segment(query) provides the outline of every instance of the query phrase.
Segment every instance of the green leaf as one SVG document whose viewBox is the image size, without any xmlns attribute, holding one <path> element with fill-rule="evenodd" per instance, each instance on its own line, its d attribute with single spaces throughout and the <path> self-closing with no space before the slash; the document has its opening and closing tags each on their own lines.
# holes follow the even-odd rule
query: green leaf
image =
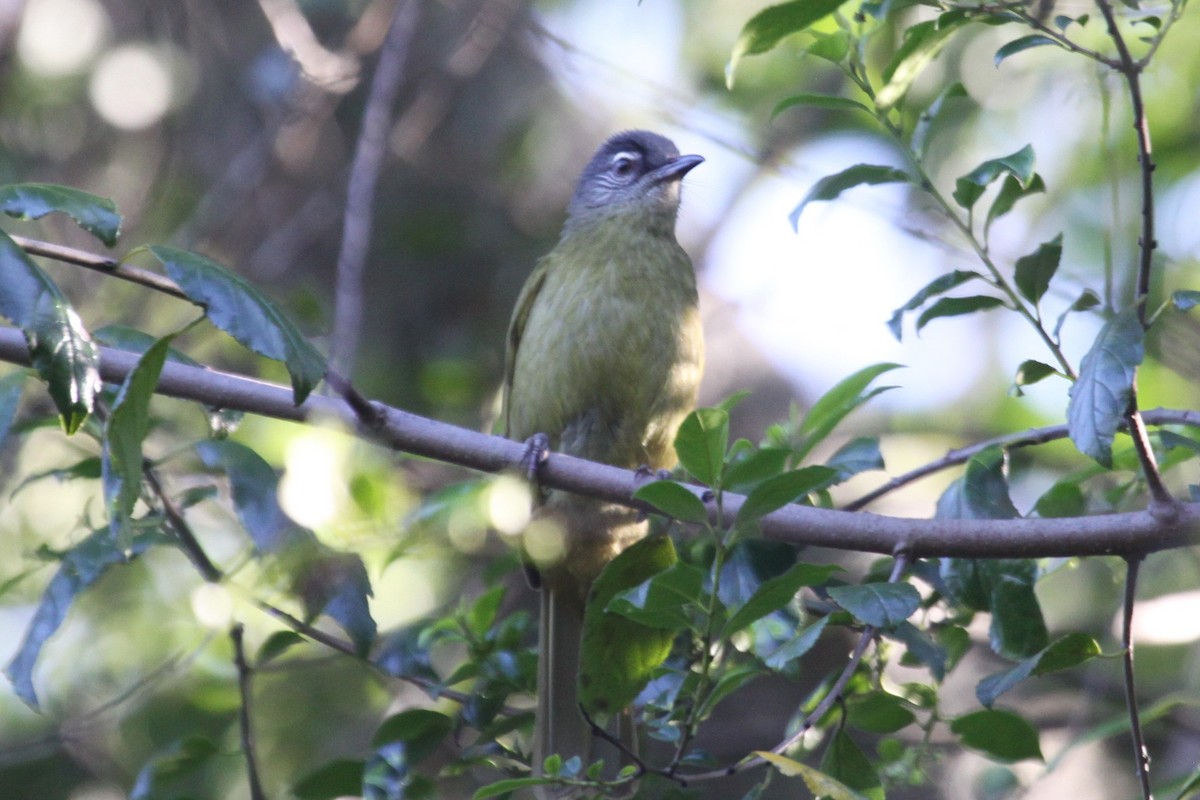
<svg viewBox="0 0 1200 800">
<path fill-rule="evenodd" d="M 796 449 L 795 460 L 800 461 L 818 444 L 826 438 L 849 413 L 873 397 L 893 387 L 878 387 L 868 390 L 868 386 L 880 375 L 901 367 L 901 365 L 892 363 L 880 363 L 863 368 L 839 382 L 814 403 L 802 421 L 799 430 L 802 440 Z"/>
<path fill-rule="evenodd" d="M 115 324 L 111 324 L 92 331 L 93 338 L 102 344 L 141 355 L 151 348 L 159 339 L 149 334 L 131 327 Z M 194 367 L 203 368 L 203 364 L 178 350 L 170 347 L 166 360 Z"/>
<path fill-rule="evenodd" d="M 796 562 L 796 548 L 783 543 L 754 538 L 743 538 L 735 543 L 729 550 L 721 570 L 717 596 L 727 609 L 744 605 L 759 589 L 764 581 L 786 573 Z"/>
<path fill-rule="evenodd" d="M 871 762 L 843 728 L 839 728 L 827 746 L 821 762 L 821 770 L 831 777 L 838 780 L 851 789 L 857 791 L 870 800 L 884 800 L 884 791 L 880 779 Z"/>
<path fill-rule="evenodd" d="M 818 770 L 793 759 L 767 751 L 755 751 L 754 755 L 762 758 L 773 766 L 786 777 L 800 777 L 804 782 L 809 792 L 815 797 L 825 800 L 867 800 L 864 796 L 856 792 L 834 778 Z"/>
<path fill-rule="evenodd" d="M 1038 516 L 1045 518 L 1065 518 L 1081 516 L 1086 512 L 1086 498 L 1078 484 L 1068 479 L 1055 484 L 1037 500 L 1034 509 Z"/>
<path fill-rule="evenodd" d="M 764 664 L 769 668 L 778 672 L 783 672 L 792 663 L 811 650 L 818 640 L 828 624 L 830 617 L 825 616 L 808 626 L 798 631 L 793 637 L 786 641 L 764 658 Z"/>
<path fill-rule="evenodd" d="M 989 628 L 989 643 L 993 651 L 1007 658 L 1018 659 L 1027 657 L 1047 646 L 1049 636 L 1039 602 L 1034 590 L 1035 581 L 1032 575 L 1003 573 L 995 576 L 992 581 L 992 594 L 989 602 L 992 618 Z"/>
<path fill-rule="evenodd" d="M 1006 175 L 1002 183 L 1001 188 L 989 209 L 985 224 L 985 232 L 989 230 L 993 222 L 1011 211 L 1018 201 L 1034 194 L 1045 192 L 1045 183 L 1039 174 L 1034 173 L 1027 183 L 1023 183 L 1011 174 Z"/>
<path fill-rule="evenodd" d="M 1054 239 L 1040 245 L 1034 253 L 1018 258 L 1015 267 L 1015 281 L 1018 289 L 1025 298 L 1037 304 L 1044 295 L 1060 263 L 1062 252 L 1062 236 L 1060 232 Z"/>
<path fill-rule="evenodd" d="M 756 665 L 751 664 L 732 668 L 720 675 L 712 689 L 701 706 L 697 719 L 707 719 L 719 703 L 728 696 L 739 690 L 754 680 L 767 674 Z"/>
<path fill-rule="evenodd" d="M 122 220 L 113 201 L 81 190 L 59 185 L 35 183 L 0 185 L 0 211 L 11 217 L 26 220 L 38 219 L 52 212 L 61 212 L 68 215 L 83 229 L 109 247 L 115 246 Z"/>
<path fill-rule="evenodd" d="M 901 664 L 920 664 L 927 667 L 936 681 L 940 681 L 944 679 L 950 655 L 943 644 L 930 638 L 923 630 L 908 622 L 903 622 L 889 630 L 883 632 L 887 637 L 903 643 L 907 649 Z M 964 648 L 969 646 L 969 638 L 964 644 Z"/>
<path fill-rule="evenodd" d="M 816 93 L 803 93 L 787 97 L 777 103 L 769 116 L 772 120 L 785 110 L 798 106 L 802 106 L 838 110 L 858 110 L 870 113 L 870 109 L 861 102 L 840 96 Z"/>
<path fill-rule="evenodd" d="M 888 111 L 901 101 L 921 73 L 937 56 L 951 34 L 957 29 L 968 23 L 969 19 L 962 15 L 943 14 L 939 19 L 914 24 L 905 30 L 904 39 L 891 61 L 883 71 L 882 78 L 886 83 L 876 94 L 875 102 L 878 111 Z"/>
<path fill-rule="evenodd" d="M 1042 675 L 1071 668 L 1101 655 L 1100 647 L 1093 637 L 1081 633 L 1070 633 L 1056 640 L 1035 654 L 1004 671 L 986 677 L 976 686 L 976 695 L 982 705 L 990 708 L 998 697 L 1032 675 Z"/>
<path fill-rule="evenodd" d="M 812 492 L 829 486 L 837 476 L 836 470 L 825 466 L 810 466 L 788 472 L 766 479 L 752 490 L 738 511 L 735 523 L 739 528 L 752 524 L 765 515 L 794 502 Z"/>
<path fill-rule="evenodd" d="M 990 447 L 973 456 L 968 462 L 964 475 L 955 481 L 944 491 L 937 504 L 936 517 L 946 519 L 1012 519 L 1019 515 L 1010 497 L 1007 479 L 1007 456 L 1000 447 Z"/>
<path fill-rule="evenodd" d="M 1171 298 L 1172 303 L 1181 311 L 1187 311 L 1199 304 L 1200 304 L 1200 291 L 1190 290 L 1177 290 L 1172 293 Z"/>
<path fill-rule="evenodd" d="M 783 472 L 792 453 L 788 448 L 765 447 L 739 456 L 736 449 L 725 469 L 721 485 L 729 491 L 744 492 L 766 479 Z"/>
<path fill-rule="evenodd" d="M 953 197 L 963 209 L 971 209 L 988 186 L 1002 175 L 1013 175 L 1023 188 L 1029 185 L 1033 177 L 1035 157 L 1031 146 L 1027 145 L 1021 149 L 1007 156 L 986 161 L 979 165 L 968 174 L 957 179 Z"/>
<path fill-rule="evenodd" d="M 1020 364 L 1014 377 L 1014 386 L 1019 397 L 1022 393 L 1020 387 L 1032 385 L 1052 375 L 1061 374 L 1053 367 L 1037 360 L 1026 360 Z"/>
<path fill-rule="evenodd" d="M 116 542 L 126 543 L 131 535 L 130 520 L 141 490 L 143 475 L 143 460 L 142 445 L 150 426 L 149 405 L 160 376 L 173 336 L 166 336 L 156 342 L 141 356 L 120 387 L 105 424 L 102 454 L 102 477 L 110 530 Z"/>
<path fill-rule="evenodd" d="M 891 628 L 903 622 L 917 610 L 921 601 L 919 593 L 912 585 L 903 582 L 893 583 L 872 583 L 831 587 L 827 590 L 831 598 L 860 621 L 877 628 Z"/>
<path fill-rule="evenodd" d="M 955 82 L 947 86 L 919 116 L 914 128 L 911 141 L 911 145 L 913 152 L 925 155 L 930 135 L 935 124 L 941 117 L 943 111 L 947 105 L 970 97 L 961 83 Z"/>
<path fill-rule="evenodd" d="M 506 592 L 506 587 L 502 585 L 490 588 L 472 602 L 470 608 L 464 615 L 464 622 L 468 631 L 476 638 L 483 639 L 495 621 Z"/>
<path fill-rule="evenodd" d="M 862 185 L 875 185 L 900 182 L 911 183 L 912 179 L 907 173 L 900 169 L 888 166 L 867 164 L 857 164 L 835 174 L 823 177 L 816 182 L 798 205 L 788 216 L 793 229 L 797 228 L 799 218 L 805 207 L 811 202 L 832 200 L 851 188 Z"/>
<path fill-rule="evenodd" d="M 95 583 L 114 565 L 127 563 L 140 555 L 149 547 L 164 541 L 158 533 L 143 534 L 134 538 L 128 549 L 117 549 L 106 528 L 91 533 L 63 555 L 59 569 L 47 586 L 16 654 L 5 670 L 15 692 L 22 700 L 35 709 L 40 706 L 33 683 L 33 671 L 42 647 L 61 625 L 71 605 L 79 595 Z"/>
<path fill-rule="evenodd" d="M 1143 329 L 1133 308 L 1115 315 L 1101 330 L 1080 365 L 1079 376 L 1070 390 L 1067 415 L 1070 438 L 1079 450 L 1107 468 L 1112 468 L 1112 443 L 1130 402 L 1135 371 L 1144 356 Z"/>
<path fill-rule="evenodd" d="M 206 467 L 223 471 L 229 478 L 235 513 L 261 553 L 279 552 L 289 546 L 310 543 L 313 539 L 312 534 L 287 517 L 278 503 L 278 477 L 275 471 L 263 458 L 246 446 L 229 440 L 197 442 L 194 449 Z"/>
<path fill-rule="evenodd" d="M 729 413 L 723 409 L 703 408 L 691 412 L 681 425 L 675 439 L 675 448 L 680 462 L 687 472 L 702 483 L 717 488 L 723 466 L 729 433 Z"/>
<path fill-rule="evenodd" d="M 841 29 L 828 33 L 819 33 L 810 29 L 809 33 L 816 38 L 805 50 L 806 54 L 837 64 L 841 63 L 849 52 L 851 41 L 849 32 Z"/>
<path fill-rule="evenodd" d="M 803 587 L 821 585 L 827 582 L 830 576 L 841 568 L 836 565 L 820 565 L 797 563 L 785 573 L 763 582 L 755 593 L 742 605 L 735 609 L 723 629 L 722 638 L 726 638 L 748 626 L 755 621 L 787 605 Z"/>
<path fill-rule="evenodd" d="M 359 760 L 339 759 L 328 763 L 307 774 L 291 787 L 291 793 L 299 800 L 330 800 L 345 796 L 360 796 L 362 788 L 364 762 Z"/>
<path fill-rule="evenodd" d="M 70 435 L 79 428 L 91 412 L 96 394 L 100 389 L 99 352 L 78 316 L 59 289 L 8 235 L 0 232 L 0 314 L 22 329 L 29 348 L 32 364 L 44 381 L 59 413 L 64 430 Z"/>
<path fill-rule="evenodd" d="M 915 327 L 917 333 L 929 322 L 933 319 L 965 315 L 1006 305 L 1003 300 L 997 297 L 976 295 L 964 297 L 945 297 L 940 299 L 920 314 Z"/>
<path fill-rule="evenodd" d="M 956 270 L 940 276 L 927 284 L 915 294 L 902 306 L 896 309 L 887 324 L 897 341 L 902 341 L 902 329 L 901 324 L 904 313 L 915 310 L 932 297 L 942 294 L 969 281 L 983 278 L 978 272 Z"/>
<path fill-rule="evenodd" d="M 864 731 L 880 734 L 888 734 L 893 733 L 915 722 L 916 718 L 903 699 L 882 690 L 877 690 L 864 695 L 855 695 L 847 699 L 847 723 Z"/>
<path fill-rule="evenodd" d="M 442 713 L 428 709 L 408 709 L 389 716 L 377 729 L 372 739 L 372 747 L 377 748 L 396 742 L 404 743 L 407 748 L 407 759 L 410 764 L 415 764 L 433 753 L 441 743 L 454 730 L 454 720 Z"/>
<path fill-rule="evenodd" d="M 1043 760 L 1036 729 L 1020 716 L 1006 710 L 986 709 L 967 714 L 954 719 L 951 724 L 951 731 L 959 736 L 964 745 L 982 752 L 989 757 L 1002 763 L 1011 763 L 1027 759 Z"/>
<path fill-rule="evenodd" d="M 1062 46 L 1057 41 L 1043 35 L 1034 34 L 1019 38 L 1004 45 L 997 50 L 994 57 L 994 66 L 998 67 L 1002 61 L 1011 56 L 1032 48 L 1048 45 Z"/>
<path fill-rule="evenodd" d="M 1092 289 L 1085 289 L 1080 295 L 1058 318 L 1053 333 L 1054 338 L 1058 338 L 1066 318 L 1070 313 L 1087 310 L 1100 305 L 1101 301 L 1097 294 Z"/>
<path fill-rule="evenodd" d="M 0 445 L 1 447 L 7 438 L 16 414 L 22 395 L 27 374 L 22 370 L 16 370 L 0 378 Z"/>
<path fill-rule="evenodd" d="M 705 523 L 709 517 L 703 501 L 692 491 L 678 482 L 666 480 L 658 480 L 640 487 L 633 495 L 634 499 L 648 503 L 665 515 L 684 522 Z"/>
<path fill-rule="evenodd" d="M 302 553 L 295 563 L 289 565 L 293 574 L 293 591 L 300 597 L 306 620 L 310 621 L 322 614 L 336 621 L 349 636 L 359 657 L 366 657 L 377 635 L 377 626 L 370 612 L 369 598 L 374 594 L 362 558 L 355 553 L 339 552 L 314 541 L 302 549 Z"/>
<path fill-rule="evenodd" d="M 163 751 L 157 754 L 141 768 L 129 795 L 130 800 L 157 800 L 161 798 L 178 796 L 185 786 L 195 783 L 199 777 L 198 773 L 210 765 L 219 752 L 215 744 L 208 739 L 196 736 L 191 736 L 176 741 Z"/>
<path fill-rule="evenodd" d="M 607 613 L 608 604 L 622 592 L 636 587 L 676 564 L 677 558 L 671 539 L 663 536 L 650 536 L 636 542 L 611 561 L 594 583 L 586 606 L 580 660 L 580 703 L 592 713 L 614 713 L 630 704 L 669 654 L 674 637 L 674 631 L 647 627 L 619 614 Z"/>
<path fill-rule="evenodd" d="M 856 437 L 839 448 L 826 462 L 826 466 L 835 470 L 836 474 L 835 482 L 840 483 L 863 472 L 886 468 L 880 451 L 878 437 Z"/>
<path fill-rule="evenodd" d="M 521 789 L 548 785 L 556 782 L 555 778 L 531 778 L 505 779 L 479 788 L 472 796 L 472 800 L 487 800 L 494 797 L 507 796 Z"/>
<path fill-rule="evenodd" d="M 274 632 L 267 638 L 259 649 L 255 661 L 257 666 L 263 665 L 277 658 L 289 649 L 306 641 L 303 636 L 291 630 L 280 630 Z"/>
<path fill-rule="evenodd" d="M 299 406 L 324 376 L 326 365 L 323 357 L 284 314 L 255 287 L 239 275 L 200 255 L 169 247 L 156 245 L 145 248 L 160 261 L 170 278 L 180 286 L 191 301 L 203 307 L 209 320 L 249 349 L 263 356 L 284 362 L 291 377 L 294 402 Z"/>
<path fill-rule="evenodd" d="M 649 628 L 672 631 L 684 630 L 690 626 L 694 609 L 699 607 L 703 598 L 704 575 L 700 570 L 689 564 L 677 563 L 669 568 L 653 576 L 637 586 L 620 592 L 608 604 L 604 611 L 619 614 Z"/>
<path fill-rule="evenodd" d="M 794 0 L 766 8 L 755 15 L 743 26 L 726 67 L 726 82 L 729 89 L 733 88 L 736 68 L 743 57 L 767 52 L 774 48 L 782 39 L 806 29 L 840 7 L 847 0 Z"/>
</svg>

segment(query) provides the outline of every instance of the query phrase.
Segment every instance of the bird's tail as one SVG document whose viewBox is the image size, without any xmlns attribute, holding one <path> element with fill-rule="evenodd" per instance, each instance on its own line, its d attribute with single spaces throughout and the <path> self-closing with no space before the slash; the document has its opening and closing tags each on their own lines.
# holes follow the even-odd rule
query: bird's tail
<svg viewBox="0 0 1200 800">
<path fill-rule="evenodd" d="M 577 592 L 547 584 L 541 588 L 541 606 L 537 692 L 537 705 L 535 713 L 534 771 L 540 775 L 545 757 L 558 753 L 564 761 L 578 755 L 586 766 L 592 759 L 593 736 L 579 709 L 578 682 L 584 613 L 584 602 Z"/>
</svg>

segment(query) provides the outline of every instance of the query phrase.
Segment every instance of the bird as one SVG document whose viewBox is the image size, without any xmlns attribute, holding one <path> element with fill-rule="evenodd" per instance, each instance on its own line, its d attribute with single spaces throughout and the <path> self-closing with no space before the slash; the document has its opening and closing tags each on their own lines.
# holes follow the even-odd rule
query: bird
<svg viewBox="0 0 1200 800">
<path fill-rule="evenodd" d="M 665 470 L 675 465 L 674 437 L 685 416 L 695 407 L 704 359 L 695 271 L 675 235 L 683 177 L 705 160 L 700 155 L 682 155 L 670 139 L 646 130 L 615 133 L 598 148 L 578 179 L 557 245 L 537 263 L 519 294 L 508 331 L 502 411 L 507 437 L 522 441 L 541 440 L 550 450 L 629 469 Z M 592 730 L 578 708 L 578 680 L 583 619 L 589 589 L 608 561 L 646 534 L 646 521 L 630 508 L 556 491 L 540 493 L 536 515 L 559 526 L 565 544 L 557 561 L 534 564 L 540 589 L 538 684 L 533 743 L 535 773 L 548 755 L 592 761 Z"/>
</svg>

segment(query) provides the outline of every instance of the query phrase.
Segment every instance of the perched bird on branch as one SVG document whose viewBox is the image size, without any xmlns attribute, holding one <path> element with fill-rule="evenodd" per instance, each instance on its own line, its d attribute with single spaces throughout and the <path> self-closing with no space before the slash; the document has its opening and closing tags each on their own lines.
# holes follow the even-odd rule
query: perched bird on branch
<svg viewBox="0 0 1200 800">
<path fill-rule="evenodd" d="M 507 436 L 523 440 L 544 434 L 551 450 L 627 468 L 666 469 L 676 462 L 673 441 L 679 425 L 695 404 L 704 353 L 693 264 L 674 236 L 683 177 L 704 160 L 698 155 L 682 155 L 668 138 L 646 131 L 627 131 L 613 136 L 598 149 L 581 174 L 558 245 L 539 261 L 519 296 L 508 333 L 504 409 Z M 559 526 L 564 544 L 559 552 L 536 565 L 541 585 L 540 655 L 534 749 L 535 770 L 550 753 L 591 761 L 591 732 L 579 709 L 578 681 L 584 610 L 590 587 L 608 561 L 645 534 L 646 526 L 631 509 L 554 491 L 542 498 L 537 518 Z"/>
</svg>

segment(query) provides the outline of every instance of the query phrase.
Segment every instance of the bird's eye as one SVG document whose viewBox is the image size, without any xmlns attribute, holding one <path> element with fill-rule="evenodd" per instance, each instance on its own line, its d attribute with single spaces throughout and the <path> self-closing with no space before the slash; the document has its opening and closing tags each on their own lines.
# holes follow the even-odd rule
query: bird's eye
<svg viewBox="0 0 1200 800">
<path fill-rule="evenodd" d="M 640 160 L 640 156 L 636 153 L 630 152 L 620 152 L 613 156 L 610 162 L 610 171 L 616 176 L 622 178 L 626 178 L 633 174 Z"/>
</svg>

